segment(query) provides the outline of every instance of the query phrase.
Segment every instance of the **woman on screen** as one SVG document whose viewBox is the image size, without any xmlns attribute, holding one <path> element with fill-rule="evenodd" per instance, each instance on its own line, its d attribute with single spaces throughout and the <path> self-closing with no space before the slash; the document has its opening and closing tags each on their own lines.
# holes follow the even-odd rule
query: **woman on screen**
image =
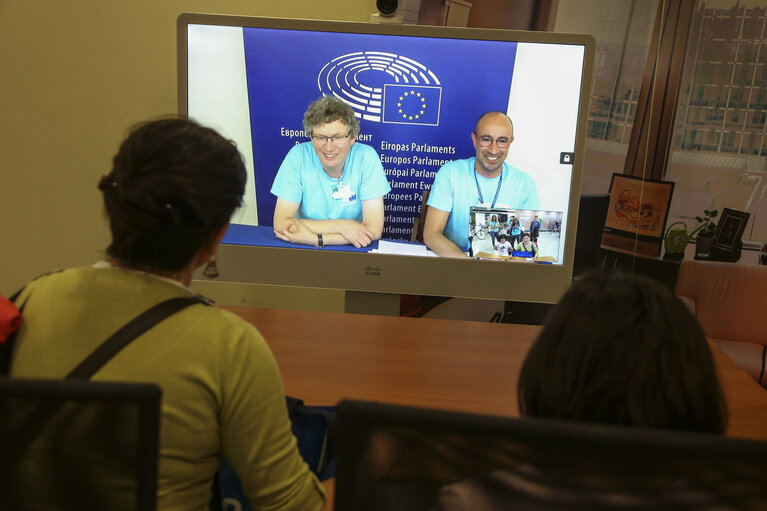
<svg viewBox="0 0 767 511">
<path fill-rule="evenodd" d="M 500 224 L 496 215 L 492 215 L 489 224 L 489 228 L 491 237 L 491 241 L 493 245 L 495 245 L 500 231 Z"/>
<path fill-rule="evenodd" d="M 511 235 L 512 239 L 512 243 L 516 244 L 520 242 L 521 238 L 522 232 L 519 221 L 516 217 L 513 217 L 510 223 L 509 231 Z"/>
<path fill-rule="evenodd" d="M 275 178 L 271 191 L 277 198 L 273 221 L 275 236 L 285 241 L 315 246 L 351 244 L 358 248 L 367 246 L 382 236 L 384 217 L 384 197 L 390 190 L 379 156 L 372 147 L 355 142 L 360 129 L 352 108 L 335 96 L 324 96 L 310 105 L 304 116 L 304 131 L 311 141 L 296 145 L 288 152 Z"/>
<path fill-rule="evenodd" d="M 512 255 L 519 257 L 524 257 L 529 258 L 538 257 L 539 253 L 539 249 L 536 243 L 531 241 L 529 233 L 525 232 L 521 234 L 522 241 L 514 244 Z"/>
<path fill-rule="evenodd" d="M 169 298 L 194 296 L 190 286 L 193 271 L 210 259 L 227 228 L 231 214 L 240 205 L 246 181 L 245 165 L 235 146 L 214 131 L 185 119 L 171 118 L 141 124 L 130 132 L 113 161 L 113 169 L 99 182 L 112 235 L 105 260 L 89 267 L 73 268 L 39 278 L 27 286 L 16 303 L 24 303 L 24 327 L 19 331 L 11 373 L 13 377 L 62 378 L 117 330 L 147 309 Z M 240 477 L 245 493 L 255 509 L 321 509 L 326 497 L 322 486 L 301 458 L 291 429 L 280 372 L 266 341 L 252 325 L 227 311 L 198 303 L 174 314 L 136 338 L 94 374 L 99 380 L 156 382 L 163 389 L 159 451 L 158 509 L 207 509 L 220 457 L 225 457 Z M 99 467 L 105 481 L 119 478 L 111 466 Z M 114 502 L 130 502 L 127 495 L 114 495 Z M 118 485 L 129 492 L 130 484 Z"/>
</svg>

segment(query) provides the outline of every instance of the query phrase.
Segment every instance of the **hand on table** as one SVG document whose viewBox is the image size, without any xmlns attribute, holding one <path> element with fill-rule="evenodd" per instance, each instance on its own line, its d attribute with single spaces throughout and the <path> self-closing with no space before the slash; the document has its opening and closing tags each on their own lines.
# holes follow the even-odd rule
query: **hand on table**
<svg viewBox="0 0 767 511">
<path fill-rule="evenodd" d="M 339 220 L 340 226 L 340 234 L 351 244 L 357 248 L 366 247 L 371 244 L 375 237 L 372 231 L 362 224 L 352 220 Z"/>
<path fill-rule="evenodd" d="M 317 234 L 306 226 L 301 220 L 293 218 L 282 231 L 274 230 L 275 237 L 287 242 L 309 245 L 316 245 L 317 241 Z"/>
</svg>

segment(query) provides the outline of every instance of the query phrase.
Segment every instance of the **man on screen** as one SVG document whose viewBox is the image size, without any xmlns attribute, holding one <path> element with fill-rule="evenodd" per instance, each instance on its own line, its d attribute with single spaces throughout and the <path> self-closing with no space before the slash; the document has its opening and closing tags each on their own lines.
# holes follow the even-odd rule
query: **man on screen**
<svg viewBox="0 0 767 511">
<path fill-rule="evenodd" d="M 470 208 L 474 206 L 493 208 L 526 209 L 540 209 L 536 183 L 529 175 L 505 162 L 513 136 L 513 124 L 509 117 L 501 112 L 489 112 L 480 117 L 471 136 L 476 152 L 476 157 L 448 162 L 439 169 L 430 192 L 423 236 L 425 244 L 439 256 L 465 257 L 470 248 L 469 234 L 470 222 Z"/>
<path fill-rule="evenodd" d="M 538 240 L 540 229 L 540 223 L 538 215 L 535 215 L 533 220 L 530 225 L 530 234 L 532 242 L 537 242 Z"/>
<path fill-rule="evenodd" d="M 310 105 L 304 116 L 304 132 L 312 141 L 296 145 L 287 154 L 277 173 L 271 191 L 277 198 L 273 221 L 275 235 L 284 241 L 315 246 L 351 244 L 358 248 L 367 246 L 381 236 L 384 219 L 384 207 L 383 198 L 390 190 L 379 156 L 371 146 L 355 143 L 359 130 L 359 123 L 350 107 L 340 99 L 325 95 Z"/>
</svg>

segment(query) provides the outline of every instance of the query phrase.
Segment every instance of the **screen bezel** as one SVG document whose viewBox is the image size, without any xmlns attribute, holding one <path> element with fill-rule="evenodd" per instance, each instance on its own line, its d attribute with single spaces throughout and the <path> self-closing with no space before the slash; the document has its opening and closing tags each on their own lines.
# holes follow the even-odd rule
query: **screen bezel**
<svg viewBox="0 0 767 511">
<path fill-rule="evenodd" d="M 428 295 L 554 303 L 571 284 L 579 199 L 586 139 L 586 131 L 595 49 L 594 39 L 588 35 L 412 25 L 365 23 L 185 13 L 178 17 L 178 112 L 184 116 L 187 112 L 187 26 L 195 24 L 403 36 L 487 40 L 582 45 L 584 50 L 577 132 L 564 240 L 564 257 L 561 265 L 551 265 L 471 260 L 333 251 L 222 244 L 217 251 L 217 281 L 337 289 L 383 293 Z M 200 273 L 196 273 L 195 279 L 207 279 Z M 459 279 L 445 277 L 460 274 Z"/>
</svg>

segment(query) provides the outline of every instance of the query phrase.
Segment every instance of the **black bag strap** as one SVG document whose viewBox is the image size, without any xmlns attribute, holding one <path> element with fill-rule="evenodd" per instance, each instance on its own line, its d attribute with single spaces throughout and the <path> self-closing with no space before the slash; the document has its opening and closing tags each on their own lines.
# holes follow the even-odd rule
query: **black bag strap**
<svg viewBox="0 0 767 511">
<path fill-rule="evenodd" d="M 138 315 L 114 333 L 68 374 L 65 378 L 80 379 L 88 379 L 128 344 L 136 338 L 166 318 L 187 307 L 197 303 L 210 305 L 210 301 L 203 297 L 195 295 L 195 296 L 173 298 L 163 301 Z"/>
<path fill-rule="evenodd" d="M 207 298 L 196 296 L 172 298 L 159 303 L 138 315 L 114 333 L 92 353 L 69 373 L 65 378 L 87 380 L 121 350 L 136 338 L 166 318 L 187 307 L 197 303 L 208 305 L 213 304 Z M 10 466 L 14 466 L 21 457 L 32 440 L 59 408 L 52 403 L 43 403 L 34 410 L 21 429 L 22 433 L 15 443 L 9 456 Z"/>
</svg>

